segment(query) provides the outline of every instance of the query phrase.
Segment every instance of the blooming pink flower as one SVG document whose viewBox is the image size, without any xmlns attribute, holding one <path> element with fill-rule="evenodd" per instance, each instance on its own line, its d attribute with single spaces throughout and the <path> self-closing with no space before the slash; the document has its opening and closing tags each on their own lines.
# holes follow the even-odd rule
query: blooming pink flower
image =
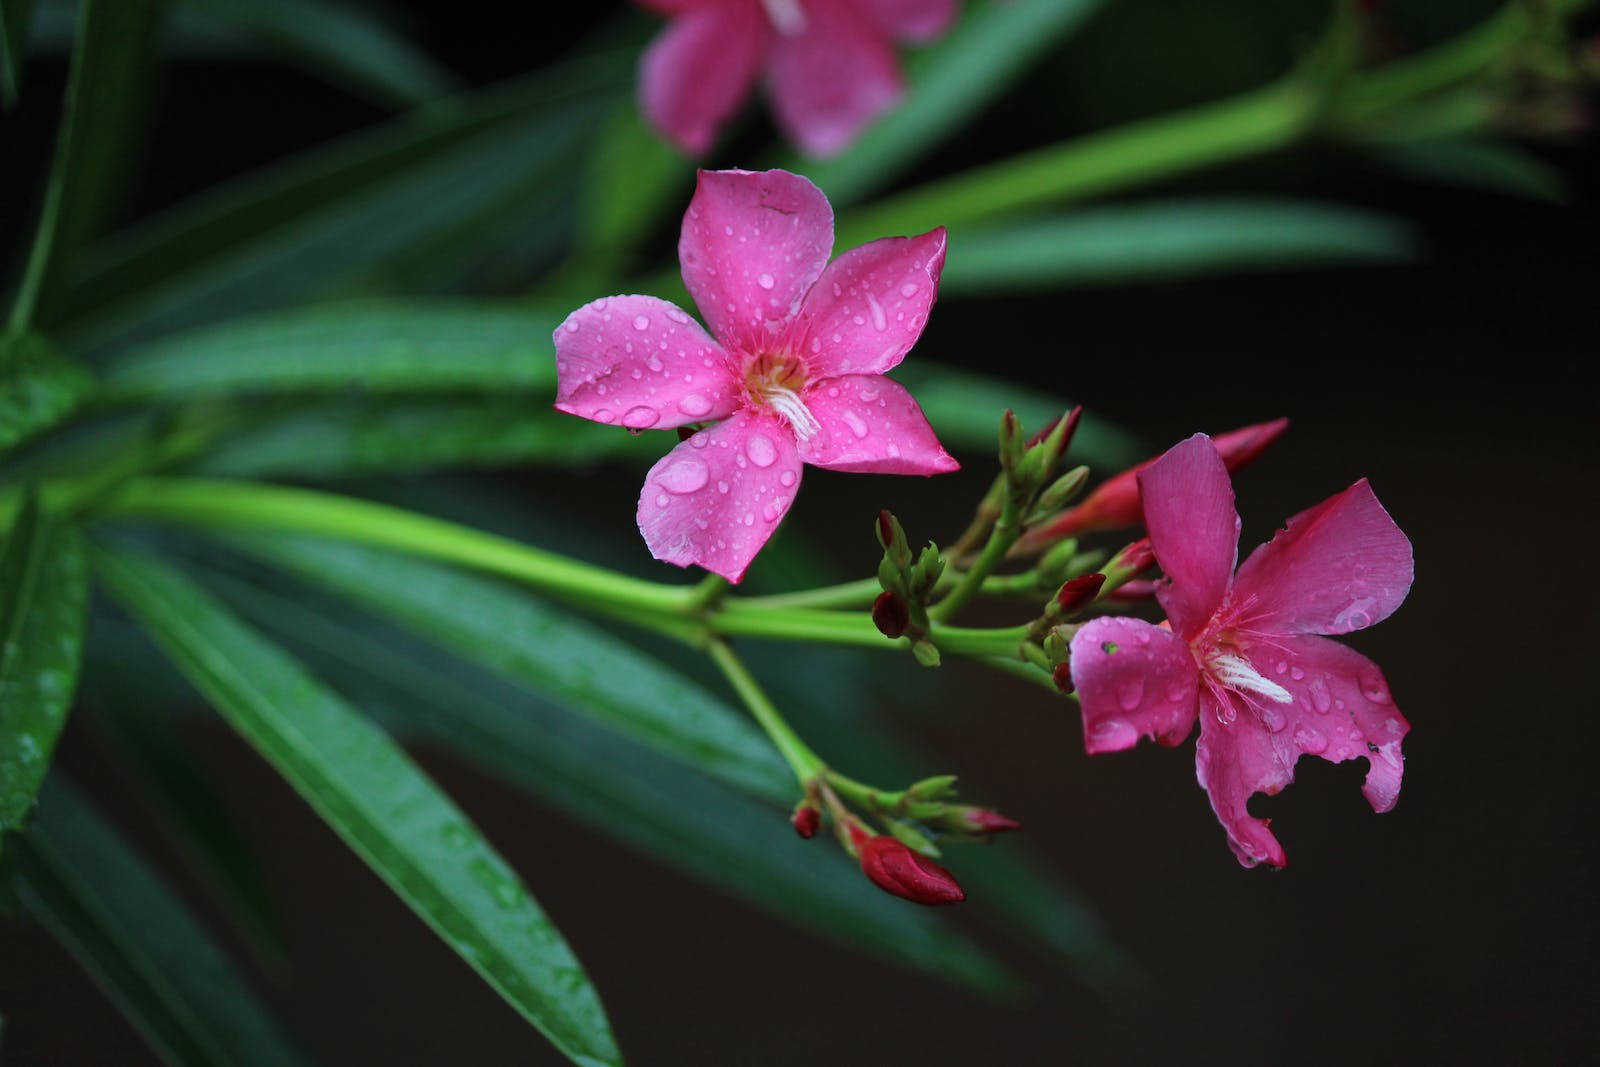
<svg viewBox="0 0 1600 1067">
<path fill-rule="evenodd" d="M 789 507 L 800 484 L 802 463 L 840 471 L 931 475 L 957 469 L 908 391 L 885 376 L 916 343 L 936 296 L 947 241 L 943 227 L 917 237 L 881 239 L 847 252 L 829 264 L 833 235 L 832 210 L 823 194 L 803 177 L 777 170 L 702 172 L 682 227 L 679 248 L 683 279 L 716 339 L 673 304 L 645 295 L 600 299 L 576 311 L 556 330 L 557 410 L 638 431 L 724 420 L 679 442 L 647 475 L 638 506 L 638 525 L 655 558 L 683 566 L 696 563 L 737 583 Z"/>
<path fill-rule="evenodd" d="M 643 5 L 674 17 L 670 25 L 652 44 L 642 59 L 640 88 L 642 108 L 652 124 L 683 149 L 696 155 L 709 149 L 719 126 L 734 112 L 764 69 L 768 74 L 778 122 L 788 136 L 812 156 L 841 152 L 867 122 L 892 105 L 902 92 L 902 79 L 891 41 L 924 42 L 940 36 L 956 13 L 956 0 L 638 0 Z"/>
<path fill-rule="evenodd" d="M 1229 475 L 1212 440 L 1199 433 L 1171 449 L 1138 475 L 1146 525 L 1165 578 L 1156 594 L 1170 621 L 1159 627 L 1128 617 L 1105 617 L 1088 622 L 1071 641 L 1071 674 L 1081 698 L 1088 753 L 1129 749 L 1144 735 L 1170 747 L 1182 743 L 1200 717 L 1196 772 L 1240 862 L 1285 865 L 1284 852 L 1264 820 L 1249 815 L 1245 804 L 1255 792 L 1275 794 L 1292 781 L 1295 762 L 1304 752 L 1337 762 L 1365 755 L 1371 763 L 1362 792 L 1376 811 L 1389 811 L 1398 800 L 1403 766 L 1401 743 L 1410 726 L 1395 707 L 1381 671 L 1366 657 L 1322 636 L 1359 630 L 1389 616 L 1405 598 L 1413 578 L 1412 547 L 1363 480 L 1297 516 L 1234 573 L 1239 526 Z"/>
</svg>

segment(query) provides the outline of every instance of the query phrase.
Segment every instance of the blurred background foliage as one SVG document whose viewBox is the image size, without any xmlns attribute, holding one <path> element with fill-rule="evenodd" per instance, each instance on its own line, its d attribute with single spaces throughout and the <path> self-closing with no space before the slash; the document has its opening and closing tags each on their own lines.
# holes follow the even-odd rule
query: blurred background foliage
<svg viewBox="0 0 1600 1067">
<path fill-rule="evenodd" d="M 1374 638 L 1417 730 L 1409 795 L 1393 819 L 1363 817 L 1348 768 L 1303 768 L 1298 796 L 1274 799 L 1298 866 L 1277 879 L 1233 871 L 1180 755 L 1154 752 L 1085 764 L 1073 718 L 1027 687 L 848 651 L 755 645 L 750 662 L 815 747 L 872 781 L 949 771 L 1029 824 L 1028 836 L 957 857 L 972 899 L 959 913 L 919 911 L 874 891 L 838 852 L 797 841 L 781 821 L 793 798 L 784 769 L 703 663 L 613 620 L 591 620 L 503 581 L 348 542 L 145 522 L 128 481 L 149 474 L 285 480 L 448 520 L 657 579 L 632 523 L 636 476 L 662 445 L 553 414 L 549 330 L 576 304 L 620 290 L 682 298 L 672 250 L 693 170 L 639 124 L 634 64 L 660 21 L 620 3 L 464 15 L 457 4 L 215 0 L 0 0 L 0 235 L 17 297 L 0 360 L 0 633 L 0 805 L 5 877 L 0 1054 L 20 1062 L 559 1061 L 494 992 L 570 1056 L 611 1063 L 617 1042 L 638 1062 L 918 1062 L 986 1058 L 1405 1058 L 1557 1059 L 1583 1040 L 1566 948 L 1549 945 L 1582 896 L 1556 863 L 1531 937 L 1516 936 L 1522 881 L 1483 872 L 1460 825 L 1489 826 L 1497 853 L 1544 857 L 1575 831 L 1576 778 L 1545 776 L 1540 831 L 1484 810 L 1477 775 L 1498 728 L 1524 747 L 1499 773 L 1536 777 L 1534 752 L 1557 760 L 1564 719 L 1507 727 L 1496 708 L 1569 706 L 1558 674 L 1531 691 L 1460 673 L 1440 632 L 1477 602 L 1427 577 L 1540 554 L 1473 503 L 1549 453 L 1594 281 L 1593 18 L 1561 3 L 1070 0 L 973 1 L 948 39 L 908 55 L 908 100 L 838 160 L 798 160 L 751 106 L 707 165 L 789 166 L 818 180 L 839 208 L 840 245 L 944 223 L 953 231 L 943 303 L 902 377 L 966 467 L 951 489 L 820 477 L 749 579 L 758 593 L 858 577 L 875 564 L 869 516 L 891 503 L 919 537 L 951 538 L 988 480 L 995 416 L 1008 405 L 1035 426 L 1076 400 L 1090 405 L 1073 454 L 1105 475 L 1186 434 L 1292 414 L 1298 435 L 1241 486 L 1247 536 L 1366 472 L 1420 546 L 1422 620 Z M 1509 416 L 1535 382 L 1546 419 Z M 1477 1021 L 1442 1034 L 1438 1020 L 1477 1007 Z"/>
</svg>

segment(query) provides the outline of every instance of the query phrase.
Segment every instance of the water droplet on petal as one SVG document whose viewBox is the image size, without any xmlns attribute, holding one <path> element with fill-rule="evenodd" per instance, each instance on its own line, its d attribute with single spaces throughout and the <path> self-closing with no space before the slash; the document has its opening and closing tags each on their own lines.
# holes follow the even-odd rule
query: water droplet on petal
<svg viewBox="0 0 1600 1067">
<path fill-rule="evenodd" d="M 643 331 L 648 329 L 649 325 L 649 320 L 646 315 L 640 314 L 635 317 L 633 321 L 633 325 L 636 330 Z"/>
<path fill-rule="evenodd" d="M 669 319 L 679 324 L 687 324 L 690 320 L 688 315 L 684 312 L 676 307 L 669 307 L 666 314 Z"/>
<path fill-rule="evenodd" d="M 842 411 L 842 417 L 852 433 L 858 439 L 863 439 L 868 436 L 869 428 L 867 424 L 858 413 L 851 409 L 847 408 Z"/>
<path fill-rule="evenodd" d="M 1324 734 L 1310 726 L 1302 726 L 1297 728 L 1293 735 L 1294 743 L 1303 751 L 1313 754 L 1320 754 L 1328 748 L 1328 740 Z"/>
<path fill-rule="evenodd" d="M 1260 715 L 1263 723 L 1270 732 L 1276 733 L 1282 731 L 1287 724 L 1287 717 L 1277 710 L 1269 705 L 1261 705 L 1260 710 Z"/>
<path fill-rule="evenodd" d="M 1139 707 L 1144 698 L 1145 692 L 1145 684 L 1143 676 L 1136 675 L 1120 684 L 1117 690 L 1118 702 L 1125 711 L 1133 711 Z"/>
<path fill-rule="evenodd" d="M 677 405 L 683 414 L 693 417 L 700 417 L 706 415 L 711 409 L 712 405 L 710 400 L 702 394 L 696 393 L 689 393 L 680 398 Z"/>
<path fill-rule="evenodd" d="M 785 470 L 780 473 L 779 478 L 780 483 L 786 487 L 790 487 L 794 485 L 796 481 L 796 474 L 791 470 Z"/>
<path fill-rule="evenodd" d="M 914 283 L 906 282 L 900 288 L 900 292 L 903 298 L 909 299 L 915 295 L 918 287 Z"/>
<path fill-rule="evenodd" d="M 640 404 L 630 409 L 624 414 L 622 419 L 623 425 L 631 429 L 644 429 L 654 425 L 659 421 L 659 413 L 654 409 Z"/>
<path fill-rule="evenodd" d="M 1101 750 L 1130 748 L 1138 741 L 1138 729 L 1126 721 L 1115 719 L 1107 719 L 1096 723 L 1090 730 L 1089 739 L 1094 748 Z"/>
<path fill-rule="evenodd" d="M 1319 713 L 1326 713 L 1331 709 L 1332 703 L 1331 695 L 1324 679 L 1319 678 L 1312 681 L 1309 688 L 1315 710 Z"/>
<path fill-rule="evenodd" d="M 762 434 L 757 433 L 751 435 L 746 444 L 746 452 L 750 460 L 758 467 L 765 468 L 770 466 L 775 460 L 777 456 L 777 451 L 772 441 Z"/>
<path fill-rule="evenodd" d="M 887 329 L 887 320 L 885 312 L 881 305 L 871 293 L 867 293 L 866 298 L 871 314 L 874 328 L 879 331 Z"/>
<path fill-rule="evenodd" d="M 775 284 L 775 278 L 769 273 L 763 272 L 758 276 L 757 281 L 761 288 L 767 290 L 771 290 Z"/>
<path fill-rule="evenodd" d="M 595 410 L 592 415 L 594 421 L 605 424 L 610 424 L 614 421 L 615 417 L 614 413 L 607 409 L 601 408 Z"/>
<path fill-rule="evenodd" d="M 709 471 L 706 464 L 696 459 L 685 457 L 677 460 L 664 469 L 657 477 L 658 484 L 668 492 L 682 495 L 695 492 L 704 487 L 709 479 Z"/>
</svg>

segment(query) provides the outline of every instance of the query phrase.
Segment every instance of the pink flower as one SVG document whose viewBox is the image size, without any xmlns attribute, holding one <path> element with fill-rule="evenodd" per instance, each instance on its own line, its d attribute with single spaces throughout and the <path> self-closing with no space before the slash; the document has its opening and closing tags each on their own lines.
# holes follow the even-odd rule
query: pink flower
<svg viewBox="0 0 1600 1067">
<path fill-rule="evenodd" d="M 1363 480 L 1298 516 L 1234 572 L 1239 526 L 1228 470 L 1210 438 L 1198 433 L 1170 450 L 1138 475 L 1146 525 L 1165 578 L 1156 594 L 1170 621 L 1159 627 L 1127 617 L 1099 618 L 1085 625 L 1071 641 L 1071 673 L 1082 702 L 1086 747 L 1091 754 L 1130 748 L 1144 735 L 1170 747 L 1182 743 L 1200 717 L 1196 773 L 1241 863 L 1285 865 L 1285 854 L 1265 821 L 1249 815 L 1246 804 L 1255 792 L 1275 794 L 1292 781 L 1295 762 L 1305 752 L 1335 762 L 1365 756 L 1371 763 L 1362 792 L 1376 811 L 1389 811 L 1398 800 L 1403 766 L 1401 743 L 1410 726 L 1395 707 L 1382 673 L 1368 658 L 1322 636 L 1360 630 L 1389 616 L 1403 602 L 1413 579 L 1412 547 Z"/>
<path fill-rule="evenodd" d="M 724 420 L 683 440 L 648 472 L 638 505 L 638 525 L 655 558 L 682 566 L 698 564 L 737 583 L 790 506 L 800 483 L 802 463 L 840 471 L 929 475 L 956 470 L 910 393 L 883 374 L 898 364 L 918 339 L 935 299 L 947 241 L 943 227 L 917 237 L 880 239 L 829 261 L 833 236 L 832 210 L 822 192 L 803 177 L 777 170 L 701 172 L 678 244 L 683 280 L 717 339 L 671 303 L 647 296 L 618 296 L 596 301 L 574 312 L 555 332 L 558 410 L 637 431 Z"/>
<path fill-rule="evenodd" d="M 652 124 L 687 152 L 701 154 L 711 146 L 719 126 L 737 109 L 763 70 L 767 72 L 777 119 L 787 136 L 812 156 L 841 152 L 868 121 L 892 105 L 902 92 L 902 80 L 891 41 L 924 42 L 940 36 L 956 14 L 956 0 L 638 0 L 644 6 L 674 17 L 670 25 L 652 44 L 641 61 L 641 106 Z"/>
</svg>

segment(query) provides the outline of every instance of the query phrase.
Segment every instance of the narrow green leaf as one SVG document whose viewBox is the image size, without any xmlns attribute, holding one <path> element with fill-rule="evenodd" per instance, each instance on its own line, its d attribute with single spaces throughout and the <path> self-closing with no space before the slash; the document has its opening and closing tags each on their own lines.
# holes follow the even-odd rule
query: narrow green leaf
<svg viewBox="0 0 1600 1067">
<path fill-rule="evenodd" d="M 1072 404 L 1033 388 L 924 361 L 908 360 L 892 373 L 913 393 L 942 442 L 948 447 L 975 453 L 994 454 L 1000 417 L 1007 407 L 1015 411 L 1023 426 L 1035 430 L 1063 414 Z M 1135 437 L 1086 411 L 1076 431 L 1069 455 L 1074 461 L 1108 469 L 1120 469 L 1139 461 L 1149 450 Z"/>
<path fill-rule="evenodd" d="M 646 124 L 635 101 L 629 99 L 622 104 L 603 127 L 591 154 L 583 203 L 583 224 L 579 230 L 583 250 L 609 250 L 630 245 L 647 235 L 652 225 L 676 205 L 675 195 L 692 187 L 693 167 Z"/>
<path fill-rule="evenodd" d="M 941 296 L 983 295 L 1000 292 L 1183 277 L 1227 271 L 1402 260 L 1414 255 L 1416 242 L 1411 229 L 1399 220 L 1365 211 L 1315 203 L 1283 200 L 1216 199 L 1145 203 L 1082 210 L 1068 214 L 964 230 L 941 279 Z"/>
<path fill-rule="evenodd" d="M 229 537 L 228 543 L 374 612 L 480 666 L 706 774 L 779 805 L 792 804 L 797 788 L 784 762 L 744 714 L 659 661 L 571 614 L 546 604 L 509 585 L 401 555 L 335 541 L 297 536 Z"/>
<path fill-rule="evenodd" d="M 883 119 L 870 126 L 850 150 L 829 161 L 811 162 L 792 157 L 782 165 L 812 178 L 836 204 L 850 203 L 879 189 L 996 101 L 1033 63 L 1053 50 L 1103 4 L 1105 0 L 1013 0 L 1003 3 L 971 3 L 959 24 L 937 42 L 912 54 L 907 64 L 907 93 Z"/>
<path fill-rule="evenodd" d="M 786 810 L 758 802 L 580 716 L 564 712 L 478 670 L 467 670 L 403 633 L 355 621 L 338 604 L 323 604 L 315 594 L 284 596 L 238 582 L 226 583 L 227 597 L 297 647 L 346 693 L 378 712 L 401 734 L 439 746 L 601 833 L 796 926 L 822 934 L 846 946 L 997 996 L 1015 993 L 1020 981 L 951 923 L 952 915 L 908 906 L 874 888 L 842 853 L 823 840 L 801 841 L 786 824 Z"/>
<path fill-rule="evenodd" d="M 50 174 L 29 259 L 11 311 L 10 325 L 15 329 L 27 328 L 36 316 L 48 321 L 58 301 L 64 281 L 81 247 L 99 228 L 133 146 L 133 124 L 142 107 L 145 85 L 152 64 L 156 9 L 152 0 L 81 0 L 70 75 Z"/>
<path fill-rule="evenodd" d="M 631 436 L 617 428 L 588 422 L 550 410 L 548 394 L 494 396 L 312 401 L 257 415 L 251 423 L 217 443 L 192 470 L 233 477 L 292 477 L 324 479 L 421 472 L 445 468 L 506 466 L 531 463 L 570 466 L 617 458 L 652 464 L 669 444 L 657 435 Z"/>
<path fill-rule="evenodd" d="M 76 528 L 54 526 L 42 515 L 35 497 L 28 496 L 12 525 L 0 554 L 0 835 L 23 824 L 46 774 L 75 689 L 81 660 L 88 596 L 88 570 L 81 538 Z"/>
<path fill-rule="evenodd" d="M 74 320 L 73 338 L 80 348 L 134 340 L 204 321 L 215 321 L 369 283 L 385 262 L 406 259 L 425 244 L 464 227 L 486 239 L 501 239 L 514 222 L 501 216 L 498 228 L 490 224 L 509 196 L 556 175 L 576 182 L 575 154 L 603 108 L 626 83 L 628 68 L 620 56 L 602 53 L 515 83 L 446 100 L 217 188 L 93 249 L 91 258 L 75 276 L 66 315 Z M 542 217 L 548 197 L 528 197 L 520 210 Z"/>
<path fill-rule="evenodd" d="M 24 332 L 8 332 L 0 327 L 0 452 L 57 422 L 73 410 L 91 389 L 92 380 L 80 367 L 60 355 L 40 335 Z"/>
<path fill-rule="evenodd" d="M 0 0 L 0 109 L 9 110 L 15 106 L 20 90 L 21 69 L 26 53 L 27 40 L 31 26 L 35 0 Z"/>
<path fill-rule="evenodd" d="M 425 102 L 453 88 L 455 79 L 429 56 L 397 34 L 371 14 L 356 7 L 317 0 L 274 0 L 271 4 L 251 0 L 186 0 L 189 6 L 255 38 L 334 83 L 368 95 L 379 103 L 405 105 Z"/>
<path fill-rule="evenodd" d="M 158 1054 L 172 1063 L 289 1065 L 305 1062 L 224 955 L 173 892 L 59 773 L 46 784 L 35 824 L 17 846 L 14 858 L 20 900 L 71 952 Z"/>
<path fill-rule="evenodd" d="M 232 394 L 354 390 L 374 392 L 465 390 L 554 392 L 555 369 L 550 336 L 560 319 L 534 310 L 500 304 L 459 301 L 372 301 L 328 304 L 262 315 L 187 331 L 132 350 L 109 365 L 102 381 L 102 396 L 116 402 L 181 402 Z"/>
<path fill-rule="evenodd" d="M 1461 136 L 1368 145 L 1367 149 L 1372 155 L 1395 170 L 1426 181 L 1512 195 L 1547 202 L 1560 202 L 1568 198 L 1567 182 L 1560 170 L 1513 142 L 1480 136 Z"/>
<path fill-rule="evenodd" d="M 459 810 L 388 737 L 276 647 L 176 571 L 152 558 L 108 549 L 96 555 L 97 568 L 115 597 L 142 623 L 192 682 L 349 844 L 437 933 L 565 1054 L 580 1064 L 621 1063 L 600 1002 L 580 964 L 515 874 Z"/>
</svg>

